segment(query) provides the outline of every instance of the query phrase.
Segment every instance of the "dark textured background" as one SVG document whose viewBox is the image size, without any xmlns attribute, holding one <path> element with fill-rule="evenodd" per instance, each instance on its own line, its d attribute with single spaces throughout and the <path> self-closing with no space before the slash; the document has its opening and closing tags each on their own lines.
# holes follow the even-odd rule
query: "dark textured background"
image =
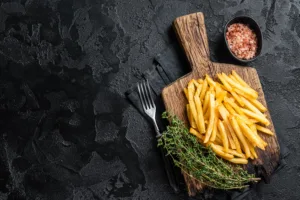
<svg viewBox="0 0 300 200">
<path fill-rule="evenodd" d="M 290 149 L 292 153 L 287 160 L 288 166 L 273 177 L 270 185 L 260 184 L 256 192 L 252 194 L 253 199 L 300 199 L 300 150 L 299 145 L 300 91 L 300 42 L 299 0 L 256 1 L 248 0 L 231 1 L 169 0 L 30 0 L 8 1 L 2 0 L 0 11 L 0 193 L 0 199 L 94 199 L 98 200 L 111 199 L 151 199 L 161 200 L 186 198 L 182 195 L 175 196 L 168 184 L 159 153 L 156 148 L 152 126 L 125 99 L 124 92 L 141 78 L 141 74 L 152 65 L 153 57 L 167 47 L 169 43 L 175 42 L 171 36 L 171 23 L 176 17 L 198 11 L 204 12 L 210 45 L 212 61 L 226 61 L 223 51 L 219 48 L 225 23 L 234 16 L 245 14 L 252 16 L 258 21 L 263 31 L 264 45 L 262 56 L 251 64 L 258 70 L 269 107 L 280 142 L 284 142 Z"/>
</svg>

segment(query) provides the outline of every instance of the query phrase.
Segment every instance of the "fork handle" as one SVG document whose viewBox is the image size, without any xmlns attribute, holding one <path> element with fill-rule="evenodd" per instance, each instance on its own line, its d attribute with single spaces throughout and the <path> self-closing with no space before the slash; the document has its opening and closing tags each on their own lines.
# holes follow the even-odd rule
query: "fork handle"
<svg viewBox="0 0 300 200">
<path fill-rule="evenodd" d="M 156 138 L 162 137 L 161 136 L 161 134 L 157 125 L 156 121 L 154 119 L 152 120 L 153 122 L 156 134 Z"/>
<path fill-rule="evenodd" d="M 159 147 L 162 158 L 164 165 L 166 174 L 169 181 L 169 183 L 176 195 L 177 194 L 181 191 L 180 190 L 177 181 L 176 177 L 172 163 L 170 159 L 166 154 L 165 150 L 161 146 Z M 163 135 L 160 132 L 156 122 L 154 119 L 153 120 L 152 118 L 156 133 L 156 138 L 158 139 Z"/>
<path fill-rule="evenodd" d="M 173 190 L 175 194 L 178 194 L 180 191 L 176 176 L 174 170 L 172 161 L 170 159 L 166 154 L 165 149 L 164 151 L 163 147 L 159 147 L 161 154 L 167 176 L 169 183 Z"/>
</svg>

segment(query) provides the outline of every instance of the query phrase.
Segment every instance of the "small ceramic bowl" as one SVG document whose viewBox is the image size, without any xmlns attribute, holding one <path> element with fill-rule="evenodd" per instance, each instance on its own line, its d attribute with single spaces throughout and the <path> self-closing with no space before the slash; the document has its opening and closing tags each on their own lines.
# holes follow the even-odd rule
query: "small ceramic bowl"
<svg viewBox="0 0 300 200">
<path fill-rule="evenodd" d="M 232 56 L 237 60 L 241 62 L 246 63 L 250 62 L 254 60 L 261 54 L 262 46 L 262 34 L 259 26 L 254 19 L 251 18 L 246 16 L 240 16 L 232 19 L 227 23 L 224 29 L 224 37 L 226 45 L 227 48 Z M 235 23 L 241 23 L 249 26 L 249 28 L 253 30 L 255 33 L 257 37 L 257 51 L 255 57 L 254 57 L 251 59 L 245 60 L 247 59 L 241 59 L 234 55 L 234 54 L 230 49 L 228 43 L 226 39 L 226 34 L 228 27 Z"/>
</svg>

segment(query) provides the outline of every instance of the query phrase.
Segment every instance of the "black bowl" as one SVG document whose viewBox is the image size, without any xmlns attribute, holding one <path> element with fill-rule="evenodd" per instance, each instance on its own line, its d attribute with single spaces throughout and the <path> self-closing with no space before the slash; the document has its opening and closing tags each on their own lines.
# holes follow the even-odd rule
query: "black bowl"
<svg viewBox="0 0 300 200">
<path fill-rule="evenodd" d="M 254 19 L 251 18 L 246 16 L 240 16 L 234 18 L 227 23 L 224 29 L 224 37 L 226 45 L 227 48 L 232 56 L 237 60 L 244 63 L 250 62 L 254 60 L 261 54 L 262 46 L 262 34 L 259 26 Z M 228 43 L 226 39 L 226 35 L 227 29 L 231 24 L 235 24 L 233 23 L 241 23 L 249 26 L 249 28 L 253 30 L 255 33 L 257 37 L 257 45 L 258 45 L 256 54 L 254 58 L 247 60 L 236 57 L 230 49 Z"/>
</svg>

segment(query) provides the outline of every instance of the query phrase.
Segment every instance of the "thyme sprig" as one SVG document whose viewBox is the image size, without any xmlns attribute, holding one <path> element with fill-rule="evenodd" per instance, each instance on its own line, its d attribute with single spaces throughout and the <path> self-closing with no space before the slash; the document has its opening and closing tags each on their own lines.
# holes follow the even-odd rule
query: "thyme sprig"
<svg viewBox="0 0 300 200">
<path fill-rule="evenodd" d="M 228 190 L 229 189 L 238 189 L 247 187 L 247 183 L 260 180 L 259 178 L 255 178 L 254 175 L 250 174 L 239 166 L 238 165 L 234 166 L 225 161 L 220 158 L 218 158 L 212 150 L 200 144 L 196 137 L 190 134 L 184 123 L 175 116 L 170 115 L 165 112 L 162 117 L 169 120 L 170 124 L 167 129 L 158 140 L 158 146 L 162 146 L 166 149 L 167 153 L 173 160 L 175 165 L 187 174 L 201 182 L 201 183 L 213 188 Z"/>
</svg>

